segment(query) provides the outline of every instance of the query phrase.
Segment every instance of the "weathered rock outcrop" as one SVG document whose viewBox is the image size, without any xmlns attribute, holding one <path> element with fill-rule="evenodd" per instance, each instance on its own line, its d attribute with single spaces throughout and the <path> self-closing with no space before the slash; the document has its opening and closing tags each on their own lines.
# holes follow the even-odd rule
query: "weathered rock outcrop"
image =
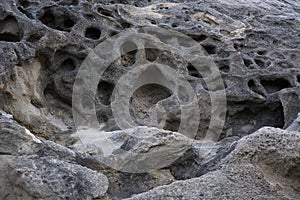
<svg viewBox="0 0 300 200">
<path fill-rule="evenodd" d="M 0 110 L 5 110 L 0 115 L 0 199 L 207 199 L 300 199 L 300 164 L 299 133 L 291 131 L 300 131 L 299 119 L 300 105 L 300 2 L 291 0 L 204 0 L 6 0 L 0 2 Z M 174 87 L 178 93 L 148 80 L 149 84 L 136 88 L 128 103 L 130 118 L 137 125 L 124 130 L 115 118 L 113 106 L 118 99 L 113 95 L 127 93 L 120 91 L 114 92 L 122 76 L 143 64 L 153 66 L 152 71 L 159 71 L 157 66 L 168 66 L 190 85 L 188 93 L 182 87 Z M 95 107 L 96 118 L 100 125 L 94 133 L 82 127 L 78 129 L 74 115 L 74 81 L 83 86 L 87 81 L 76 78 L 83 64 L 90 61 L 95 66 L 109 65 L 94 87 L 87 87 L 86 95 L 82 95 L 82 106 Z M 189 92 L 194 92 L 199 110 L 182 110 L 181 104 L 184 99 L 190 100 Z M 181 121 L 190 122 L 196 119 L 200 127 L 185 126 L 197 130 L 196 134 L 179 132 Z M 221 93 L 225 94 L 223 100 L 214 105 L 212 99 Z M 118 34 L 131 31 L 131 38 L 118 38 Z M 184 111 L 200 117 L 181 118 Z M 90 115 L 78 112 L 88 121 Z M 127 90 L 132 81 L 128 79 L 125 83 Z M 88 96 L 95 89 L 95 99 Z M 99 43 L 108 45 L 99 50 Z M 155 27 L 165 31 L 150 31 Z M 200 71 L 196 69 L 199 62 L 202 67 Z M 133 35 L 142 34 L 143 40 Z M 115 110 L 122 111 L 123 106 L 119 106 Z M 221 83 L 211 86 L 218 79 Z M 210 127 L 210 122 L 214 122 L 215 126 Z M 81 133 L 89 134 L 82 138 Z"/>
<path fill-rule="evenodd" d="M 0 117 L 1 123 L 1 129 L 0 136 L 1 140 L 0 147 L 0 199 L 63 199 L 91 199 L 100 198 L 104 196 L 108 188 L 108 179 L 102 174 L 82 166 L 76 163 L 76 153 L 64 147 L 49 141 L 44 141 L 37 138 L 25 128 L 20 125 L 3 112 Z"/>
<path fill-rule="evenodd" d="M 291 132 L 269 127 L 261 129 L 254 133 L 239 140 L 235 150 L 222 161 L 217 169 L 198 178 L 194 178 L 189 180 L 175 182 L 167 186 L 162 186 L 154 189 L 146 193 L 137 195 L 128 199 L 193 199 L 197 200 L 202 199 L 272 199 L 300 199 L 299 180 L 300 170 L 299 166 L 300 156 L 300 136 L 299 132 Z"/>
<path fill-rule="evenodd" d="M 1 3 L 1 17 L 0 44 L 2 52 L 0 61 L 3 84 L 2 107 L 34 132 L 46 138 L 67 143 L 68 137 L 74 126 L 71 113 L 72 89 L 76 74 L 83 60 L 91 49 L 109 37 L 130 28 L 149 26 L 156 26 L 176 30 L 188 35 L 200 44 L 214 60 L 222 75 L 226 89 L 228 112 L 223 137 L 230 135 L 244 136 L 263 126 L 287 127 L 296 116 L 300 109 L 295 103 L 299 100 L 299 42 L 299 3 L 292 1 L 271 0 L 259 3 L 255 1 L 190 1 L 168 3 L 163 1 L 127 1 L 128 5 L 115 1 L 86 1 L 82 0 L 66 1 L 53 1 L 9 0 Z M 123 55 L 121 61 L 113 62 L 98 84 L 97 115 L 100 122 L 106 124 L 104 130 L 114 131 L 118 129 L 112 115 L 110 96 L 119 77 L 128 71 L 138 58 L 142 61 L 156 62 L 176 67 L 179 73 L 183 74 L 199 94 L 199 105 L 201 109 L 201 117 L 198 138 L 203 138 L 208 127 L 210 116 L 210 98 L 203 81 L 207 79 L 199 74 L 192 65 L 183 59 L 174 59 L 173 55 L 153 48 L 148 48 L 144 57 L 137 57 L 135 51 Z M 168 118 L 165 129 L 177 131 L 180 108 L 170 106 L 176 104 L 176 97 L 157 85 L 141 87 L 134 96 L 132 103 L 133 109 L 144 109 L 159 101 L 167 108 Z M 140 94 L 147 94 L 150 90 L 154 92 L 154 102 L 142 103 L 145 99 Z M 147 125 L 147 119 L 137 112 L 135 116 L 142 125 Z M 171 38 L 165 39 L 157 35 L 166 45 L 173 46 Z M 178 44 L 177 48 L 186 49 L 185 44 Z"/>
</svg>

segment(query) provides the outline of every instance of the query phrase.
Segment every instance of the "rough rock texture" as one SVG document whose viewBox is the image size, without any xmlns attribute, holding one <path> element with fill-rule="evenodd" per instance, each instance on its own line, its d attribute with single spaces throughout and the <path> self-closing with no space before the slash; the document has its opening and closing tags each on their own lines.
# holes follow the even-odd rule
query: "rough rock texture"
<svg viewBox="0 0 300 200">
<path fill-rule="evenodd" d="M 95 155 L 95 159 L 98 159 L 113 168 L 124 172 L 139 173 L 147 172 L 166 167 L 173 163 L 178 158 L 184 154 L 191 147 L 193 140 L 179 133 L 154 128 L 144 127 L 136 127 L 136 128 L 119 131 L 109 132 L 103 133 L 103 136 L 99 137 L 99 132 L 93 132 L 89 130 L 83 133 L 79 133 L 80 139 L 74 146 L 75 149 L 81 151 L 90 153 Z"/>
<path fill-rule="evenodd" d="M 108 179 L 102 174 L 82 166 L 76 163 L 76 153 L 64 147 L 49 141 L 43 141 L 38 139 L 26 129 L 11 119 L 3 112 L 1 116 L 1 130 L 0 134 L 1 140 L 0 147 L 1 151 L 0 156 L 0 199 L 58 199 L 88 199 L 100 198 L 104 196 L 108 188 Z"/>
<path fill-rule="evenodd" d="M 220 163 L 219 169 L 208 173 L 200 177 L 184 181 L 178 181 L 166 186 L 162 186 L 145 193 L 134 196 L 128 199 L 193 199 L 197 200 L 202 199 L 259 199 L 300 199 L 299 181 L 300 141 L 300 136 L 299 132 L 291 132 L 269 127 L 261 129 L 254 133 L 239 140 L 235 150 Z"/>
<path fill-rule="evenodd" d="M 292 1 L 271 0 L 262 2 L 252 1 L 186 1 L 182 2 L 136 1 L 121 2 L 113 1 L 86 1 L 82 0 L 54 1 L 9 0 L 1 3 L 1 17 L 0 44 L 2 52 L 0 61 L 3 83 L 6 82 L 3 92 L 3 108 L 12 114 L 32 131 L 46 138 L 66 143 L 73 126 L 71 108 L 72 85 L 79 67 L 89 50 L 110 36 L 129 28 L 145 26 L 158 26 L 177 30 L 188 35 L 201 44 L 206 51 L 211 55 L 221 72 L 226 88 L 228 104 L 227 118 L 223 136 L 234 135 L 244 136 L 263 126 L 287 127 L 296 116 L 300 108 L 294 102 L 299 100 L 299 42 L 299 3 Z M 203 83 L 205 77 L 201 77 L 190 64 L 182 59 L 174 59 L 172 55 L 151 49 L 147 49 L 144 59 L 139 57 L 140 61 L 153 61 L 178 67 L 179 72 L 183 73 L 200 95 L 201 119 L 198 138 L 203 138 L 210 119 L 210 99 Z M 111 131 L 118 129 L 114 121 L 110 106 L 110 96 L 118 78 L 127 71 L 136 60 L 137 51 L 122 55 L 122 59 L 111 64 L 98 86 L 97 113 L 99 121 L 107 124 L 103 129 Z M 178 128 L 178 108 L 171 109 L 170 105 L 176 104 L 176 100 L 165 89 L 152 85 L 155 102 L 161 100 L 169 110 L 169 117 L 165 128 L 174 131 Z M 140 104 L 145 100 L 138 92 L 131 103 L 139 109 L 150 107 L 153 102 Z M 147 125 L 147 120 L 136 112 L 136 116 L 143 125 Z M 160 39 L 168 45 L 172 45 L 171 40 Z M 140 89 L 140 93 L 149 91 L 148 87 Z M 282 90 L 287 88 L 286 92 L 282 95 Z M 187 48 L 181 43 L 181 48 Z"/>
<path fill-rule="evenodd" d="M 133 199 L 300 199 L 299 134 L 291 131 L 299 131 L 300 89 L 300 2 L 291 0 L 73 0 L 6 0 L 0 2 L 0 108 L 11 115 L 1 111 L 0 120 L 0 199 L 123 199 L 139 193 Z M 178 31 L 192 38 L 195 43 L 181 42 L 173 35 L 143 32 L 145 37 L 154 38 L 155 43 L 142 46 L 134 38 L 129 41 L 119 43 L 119 48 L 102 53 L 120 51 L 120 57 L 112 62 L 97 85 L 95 104 L 97 117 L 103 132 L 118 144 L 113 150 L 115 155 L 121 155 L 130 161 L 131 157 L 125 157 L 130 152 L 148 152 L 152 155 L 171 155 L 173 150 L 178 157 L 175 162 L 158 170 L 140 173 L 132 173 L 119 171 L 103 164 L 103 155 L 111 151 L 102 143 L 95 145 L 94 135 L 90 133 L 90 146 L 79 147 L 80 141 L 72 136 L 75 130 L 72 108 L 73 83 L 81 65 L 89 53 L 100 43 L 111 37 L 134 28 L 159 27 Z M 197 95 L 200 115 L 198 131 L 193 141 L 178 131 L 182 113 L 177 96 L 167 88 L 154 84 L 148 84 L 137 89 L 130 100 L 130 113 L 139 127 L 122 131 L 114 119 L 112 108 L 112 95 L 120 77 L 139 65 L 145 63 L 157 63 L 170 66 L 187 80 Z M 209 87 L 207 83 L 215 78 L 211 65 L 200 74 L 190 61 L 182 55 L 188 55 L 191 50 L 208 56 L 216 65 L 222 76 L 225 89 L 227 110 L 215 118 L 210 117 L 219 109 L 214 109 L 210 97 L 223 89 Z M 204 141 L 210 120 L 217 122 L 227 115 L 221 136 L 213 141 Z M 161 129 L 151 127 L 151 108 L 163 108 L 166 122 Z M 144 164 L 148 156 L 130 163 L 130 168 L 136 164 Z M 151 159 L 150 166 L 159 165 L 161 159 Z M 166 50 L 158 49 L 154 44 L 165 46 Z M 204 47 L 195 50 L 197 43 Z M 262 128 L 268 126 L 286 129 Z M 178 56 L 173 52 L 182 52 Z"/>
</svg>

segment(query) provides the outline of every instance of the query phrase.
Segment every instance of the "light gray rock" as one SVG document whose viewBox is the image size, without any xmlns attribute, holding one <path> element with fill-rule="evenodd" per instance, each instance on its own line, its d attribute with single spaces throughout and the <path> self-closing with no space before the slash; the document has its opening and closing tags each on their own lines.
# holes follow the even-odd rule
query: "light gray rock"
<svg viewBox="0 0 300 200">
<path fill-rule="evenodd" d="M 37 143 L 41 143 L 41 141 L 32 134 L 29 130 L 22 126 L 12 119 L 12 117 L 3 111 L 1 111 L 0 116 L 0 154 L 9 154 L 7 155 L 17 154 L 20 149 L 28 143 L 31 142 Z"/>
<path fill-rule="evenodd" d="M 248 136 L 241 139 L 238 143 L 234 151 L 225 159 L 225 163 L 247 164 L 250 163 L 260 170 L 264 174 L 264 179 L 268 181 L 269 184 L 279 192 L 289 197 L 296 199 L 300 199 L 300 136 L 299 132 L 292 132 L 276 128 L 269 127 L 265 127 Z"/>
<path fill-rule="evenodd" d="M 295 131 L 300 132 L 300 113 L 298 113 L 296 119 L 285 129 L 288 131 Z"/>
<path fill-rule="evenodd" d="M 125 172 L 138 173 L 142 173 L 164 168 L 171 164 L 178 158 L 184 154 L 187 150 L 191 149 L 193 140 L 179 133 L 151 127 L 134 127 L 136 128 L 121 130 L 122 131 L 107 132 L 92 130 L 85 130 L 80 132 L 79 135 L 80 140 L 74 145 L 74 149 L 86 151 L 84 152 L 94 154 L 94 157 L 103 163 L 115 169 Z"/>
<path fill-rule="evenodd" d="M 150 199 L 157 200 L 213 200 L 217 199 L 234 200 L 244 199 L 247 200 L 289 200 L 273 191 L 268 184 L 263 178 L 263 174 L 251 165 L 245 165 L 241 166 L 237 165 L 227 165 L 226 167 L 206 174 L 198 178 L 195 178 L 183 181 L 178 181 L 166 186 L 162 186 L 141 194 L 128 198 L 128 200 L 146 200 Z"/>
<path fill-rule="evenodd" d="M 45 141 L 37 138 L 27 129 L 17 123 L 7 114 L 1 111 L 0 120 L 0 195 L 0 199 L 6 200 L 11 199 L 27 199 L 25 200 L 42 199 L 48 200 L 55 199 L 92 199 L 104 197 L 108 188 L 108 181 L 105 175 L 101 173 L 82 166 L 75 161 L 79 155 L 69 149 L 50 141 Z"/>
<path fill-rule="evenodd" d="M 9 180 L 11 183 L 17 197 L 24 198 L 27 196 L 33 199 L 79 199 L 77 200 L 86 199 L 91 199 L 103 197 L 108 188 L 108 179 L 102 174 L 82 166 L 49 157 L 40 158 L 39 156 L 26 156 L 24 157 L 14 157 L 10 159 L 8 164 Z"/>
<path fill-rule="evenodd" d="M 158 187 L 148 192 L 134 196 L 128 199 L 175 199 L 193 199 L 198 200 L 205 199 L 226 199 L 230 200 L 235 199 L 258 199 L 274 200 L 281 199 L 300 199 L 299 183 L 300 177 L 300 134 L 297 132 L 290 132 L 280 129 L 265 127 L 250 135 L 241 139 L 234 150 L 225 159 L 221 161 L 219 168 L 200 177 L 188 180 L 175 182 L 167 186 Z"/>
</svg>

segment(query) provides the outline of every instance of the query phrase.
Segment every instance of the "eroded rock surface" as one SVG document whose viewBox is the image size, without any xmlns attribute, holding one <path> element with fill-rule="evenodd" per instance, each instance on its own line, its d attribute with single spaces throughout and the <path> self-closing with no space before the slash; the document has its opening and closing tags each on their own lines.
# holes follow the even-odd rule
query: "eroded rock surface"
<svg viewBox="0 0 300 200">
<path fill-rule="evenodd" d="M 1 116 L 1 130 L 0 135 L 1 139 L 0 168 L 0 198 L 5 199 L 91 199 L 104 197 L 108 188 L 108 181 L 106 176 L 98 172 L 79 165 L 76 161 L 76 153 L 64 147 L 49 141 L 44 141 L 37 138 L 25 128 L 20 125 L 3 112 Z"/>
<path fill-rule="evenodd" d="M 291 131 L 299 131 L 300 93 L 300 8 L 299 1 L 285 0 L 224 0 L 183 0 L 19 0 L 6 0 L 0 2 L 0 108 L 12 115 L 1 111 L 0 120 L 0 199 L 118 199 L 129 198 L 133 199 L 300 199 L 299 166 L 299 134 Z M 148 84 L 137 89 L 130 100 L 130 114 L 137 124 L 131 129 L 121 130 L 113 114 L 113 91 L 122 76 L 141 64 L 157 65 L 156 63 L 171 67 L 187 81 L 197 95 L 200 116 L 198 129 L 194 138 L 188 138 L 188 134 L 179 132 L 182 112 L 179 101 L 186 93 L 177 96 L 167 88 L 156 84 Z M 89 140 L 82 144 L 78 138 L 71 136 L 76 132 L 72 110 L 73 83 L 83 62 L 90 52 L 99 54 L 92 61 L 99 65 L 99 60 L 106 61 L 116 51 L 121 55 L 111 62 L 96 87 L 95 109 L 101 130 L 110 140 L 120 144 L 111 149 L 105 145 L 106 139 L 96 140 L 93 134 L 88 135 Z M 130 169 L 138 168 L 148 163 L 153 167 L 164 163 L 158 155 L 167 157 L 173 153 L 179 158 L 162 169 L 140 173 L 133 173 L 118 171 L 119 164 L 113 168 L 103 163 L 103 158 L 113 160 L 113 154 L 122 156 Z M 104 51 L 90 51 L 107 39 L 129 30 L 152 39 L 152 43 L 143 44 L 135 37 L 125 40 L 116 40 L 119 44 L 111 49 L 108 45 Z M 188 58 L 190 53 L 208 56 L 214 64 L 209 63 L 199 72 Z M 214 115 L 218 110 L 212 104 L 211 97 L 226 88 L 225 112 Z M 158 33 L 143 31 L 145 27 L 159 27 L 184 33 L 195 41 L 178 40 L 177 34 Z M 162 111 L 165 122 L 160 129 L 152 127 L 152 108 Z M 222 130 L 220 137 L 210 137 L 209 127 L 210 121 L 219 122 L 226 117 L 224 127 L 212 127 Z M 224 87 L 210 87 L 208 83 L 215 82 L 216 74 L 212 66 L 220 73 Z M 150 154 L 139 159 L 126 156 L 129 152 Z M 266 126 L 278 128 L 260 128 Z"/>
<path fill-rule="evenodd" d="M 292 1 L 269 0 L 263 3 L 239 1 L 204 1 L 165 2 L 155 1 L 128 1 L 127 3 L 114 1 L 53 1 L 10 0 L 1 3 L 1 23 L 3 24 L 1 33 L 1 70 L 3 83 L 6 83 L 3 90 L 2 106 L 6 111 L 11 113 L 34 132 L 44 137 L 69 144 L 68 137 L 73 127 L 71 108 L 73 83 L 80 65 L 90 50 L 109 37 L 130 28 L 149 26 L 155 26 L 169 28 L 186 34 L 199 43 L 213 59 L 223 76 L 227 97 L 227 117 L 223 137 L 231 135 L 245 136 L 263 126 L 287 127 L 300 108 L 293 103 L 299 100 L 299 28 L 299 3 Z M 197 138 L 204 138 L 210 119 L 210 98 L 204 81 L 210 79 L 200 75 L 190 63 L 183 59 L 177 58 L 170 53 L 158 50 L 154 46 L 145 50 L 145 57 L 138 56 L 143 50 L 124 53 L 120 59 L 112 63 L 98 84 L 98 94 L 96 101 L 98 122 L 105 123 L 104 130 L 111 131 L 119 129 L 112 116 L 110 97 L 119 77 L 128 71 L 135 62 L 156 62 L 172 66 L 185 76 L 199 95 L 199 105 L 201 109 L 201 119 Z M 147 114 L 142 114 L 138 111 L 149 108 L 158 102 L 167 110 L 168 116 L 165 129 L 176 131 L 180 120 L 180 110 L 176 102 L 176 97 L 157 85 L 149 85 L 135 94 L 132 103 L 134 116 L 141 125 L 148 125 Z M 186 44 L 174 44 L 171 37 L 167 39 L 157 35 L 158 39 L 167 45 L 186 50 Z M 150 90 L 154 91 L 154 102 L 146 101 L 142 94 Z M 136 41 L 127 42 L 123 47 L 134 48 Z M 286 93 L 281 95 L 281 90 L 287 88 Z"/>
<path fill-rule="evenodd" d="M 260 129 L 254 133 L 241 139 L 238 143 L 234 151 L 224 159 L 216 170 L 208 173 L 198 178 L 194 178 L 189 180 L 175 182 L 170 185 L 158 187 L 148 192 L 134 196 L 128 199 L 196 199 L 272 199 L 300 199 L 299 180 L 299 157 L 300 159 L 299 142 L 300 136 L 299 132 L 291 132 L 269 127 Z"/>
</svg>

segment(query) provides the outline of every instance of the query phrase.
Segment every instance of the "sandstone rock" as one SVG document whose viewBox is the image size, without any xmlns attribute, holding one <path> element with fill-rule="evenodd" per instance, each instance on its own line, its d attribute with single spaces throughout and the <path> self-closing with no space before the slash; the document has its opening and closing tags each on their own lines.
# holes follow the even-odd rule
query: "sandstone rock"
<svg viewBox="0 0 300 200">
<path fill-rule="evenodd" d="M 224 159 L 216 170 L 208 173 L 198 178 L 194 178 L 189 180 L 175 182 L 167 186 L 161 186 L 142 194 L 136 195 L 128 199 L 220 199 L 299 199 L 300 195 L 299 190 L 299 144 L 300 135 L 296 132 L 291 132 L 269 127 L 261 129 L 254 133 L 241 139 L 231 154 Z"/>
<path fill-rule="evenodd" d="M 259 4 L 255 1 L 205 1 L 161 1 L 88 1 L 83 0 L 65 1 L 20 1 L 10 0 L 1 3 L 1 17 L 0 43 L 1 49 L 0 69 L 3 91 L 2 108 L 13 113 L 17 120 L 26 123 L 31 131 L 48 139 L 52 139 L 66 144 L 73 127 L 71 108 L 72 87 L 77 73 L 82 62 L 90 50 L 109 37 L 130 28 L 145 26 L 156 27 L 163 27 L 185 33 L 201 45 L 215 62 L 222 75 L 226 88 L 228 113 L 223 135 L 230 134 L 244 136 L 264 126 L 284 127 L 300 111 L 298 106 L 294 106 L 296 112 L 290 115 L 286 110 L 293 107 L 294 103 L 278 95 L 282 89 L 294 89 L 297 101 L 299 88 L 299 11 L 299 3 L 292 1 L 270 0 Z M 205 82 L 205 77 L 201 77 L 192 65 L 183 59 L 174 59 L 172 53 L 162 52 L 154 48 L 148 48 L 146 57 L 138 56 L 144 61 L 157 62 L 173 66 L 189 80 L 194 90 L 199 93 L 199 105 L 201 109 L 201 118 L 197 138 L 204 138 L 211 116 L 210 98 Z M 110 97 L 118 78 L 128 71 L 128 66 L 136 61 L 136 53 L 131 55 L 126 53 L 117 61 L 112 64 L 99 83 L 96 100 L 97 114 L 100 123 L 105 123 L 104 130 L 113 131 L 119 129 L 112 116 Z M 164 89 L 151 85 L 157 90 L 155 99 L 159 99 L 168 114 L 166 129 L 174 131 L 178 128 L 179 110 L 177 106 L 176 98 L 165 98 L 169 95 L 160 96 Z M 171 37 L 155 36 L 168 46 L 174 46 Z M 20 83 L 31 83 L 22 89 L 28 90 L 24 97 L 20 97 Z M 35 64 L 29 65 L 27 60 L 34 59 L 40 62 L 38 70 Z M 140 105 L 143 100 L 138 96 L 134 97 L 133 104 Z M 175 45 L 179 49 L 187 49 L 184 43 Z M 144 125 L 148 125 L 146 120 L 138 119 Z M 17 70 L 21 76 L 15 76 Z M 13 87 L 17 82 L 19 87 Z M 148 91 L 147 87 L 141 91 Z M 140 14 L 146 14 L 147 18 Z"/>
<path fill-rule="evenodd" d="M 263 174 L 268 183 L 278 191 L 283 194 L 294 199 L 300 199 L 300 188 L 299 176 L 300 170 L 299 166 L 300 156 L 300 136 L 299 132 L 291 132 L 270 127 L 265 127 L 250 135 L 240 140 L 232 154 L 225 159 L 230 163 L 237 163 L 241 164 L 246 163 L 250 163 L 260 170 Z"/>
<path fill-rule="evenodd" d="M 176 180 L 174 178 L 168 169 L 163 169 L 145 173 L 129 173 L 118 171 L 112 168 L 103 165 L 103 162 L 99 162 L 99 159 L 95 159 L 93 156 L 82 156 L 77 158 L 77 162 L 82 165 L 94 170 L 99 171 L 104 174 L 108 177 L 109 185 L 108 194 L 116 199 L 121 199 L 129 197 L 135 194 L 141 193 L 162 185 L 166 185 L 171 183 Z"/>
<path fill-rule="evenodd" d="M 85 150 L 86 153 L 94 154 L 94 158 L 113 168 L 124 172 L 139 173 L 147 172 L 163 168 L 169 165 L 191 148 L 192 140 L 178 133 L 155 128 L 143 127 L 136 127 L 136 128 L 119 131 L 109 132 L 104 132 L 93 130 L 83 130 L 78 133 L 80 139 L 74 146 L 75 149 L 80 150 Z"/>
<path fill-rule="evenodd" d="M 13 120 L 11 116 L 6 113 L 2 111 L 1 110 L 0 117 L 0 155 L 14 155 L 18 154 L 19 150 L 20 150 L 26 146 L 26 143 L 32 142 L 37 143 L 41 143 L 41 141 L 37 138 L 27 129 L 18 124 L 17 122 Z"/>
<path fill-rule="evenodd" d="M 175 200 L 179 199 L 186 200 L 202 200 L 224 199 L 228 200 L 247 199 L 251 199 L 258 200 L 262 199 L 269 200 L 288 200 L 283 196 L 278 194 L 272 190 L 266 181 L 262 177 L 264 176 L 259 171 L 252 166 L 246 166 L 229 165 L 220 170 L 210 172 L 198 178 L 195 178 L 183 181 L 178 181 L 166 186 L 161 186 L 142 194 L 136 195 L 127 199 L 134 200 L 152 199 L 161 200 Z"/>
<path fill-rule="evenodd" d="M 108 188 L 107 178 L 102 174 L 79 165 L 70 163 L 49 157 L 42 158 L 38 157 L 15 157 L 10 159 L 8 163 L 9 179 L 15 192 L 15 195 L 21 198 L 42 199 L 54 199 L 58 198 L 65 199 L 90 199 L 103 197 Z"/>
<path fill-rule="evenodd" d="M 220 161 L 228 155 L 235 147 L 237 143 L 238 137 L 228 137 L 216 143 L 209 142 L 203 141 L 205 142 L 195 140 L 192 145 L 192 149 L 189 150 L 182 156 L 171 165 L 170 168 L 172 175 L 178 180 L 187 179 L 191 178 L 198 177 L 208 172 L 216 169 Z"/>
<path fill-rule="evenodd" d="M 207 0 L 203 1 L 183 0 L 8 0 L 0 2 L 0 108 L 13 115 L 16 121 L 4 113 L 0 117 L 0 199 L 57 199 L 56 193 L 74 199 L 127 198 L 134 194 L 147 192 L 131 198 L 141 199 L 299 199 L 299 140 L 298 136 L 299 126 L 297 115 L 300 111 L 300 66 L 300 5 L 298 1 L 286 0 L 267 0 L 262 2 L 255 0 Z M 60 145 L 71 146 L 76 142 L 70 135 L 75 132 L 76 124 L 72 111 L 73 88 L 76 77 L 89 53 L 97 53 L 92 60 L 96 66 L 108 65 L 101 79 L 86 91 L 96 91 L 96 96 L 92 100 L 96 118 L 102 131 L 118 144 L 114 147 L 100 146 L 95 142 L 106 142 L 103 138 L 94 141 L 94 135 L 90 134 L 89 147 L 80 153 Z M 179 95 L 157 84 L 150 84 L 137 88 L 128 101 L 130 116 L 136 123 L 132 136 L 117 122 L 113 107 L 116 100 L 114 90 L 122 76 L 144 63 L 149 63 L 155 69 L 160 65 L 170 67 L 191 85 L 186 93 L 181 87 Z M 95 49 L 100 43 L 127 30 L 141 35 L 153 42 L 143 44 L 138 38 L 110 40 L 118 45 Z M 191 92 L 195 92 L 200 112 L 191 109 L 181 109 L 180 101 Z M 141 173 L 122 172 L 103 165 L 103 158 L 115 168 L 126 171 L 149 168 L 160 168 L 173 160 L 175 155 L 181 157 L 163 169 Z M 205 56 L 206 60 L 199 60 L 203 71 L 199 72 L 189 58 Z M 226 100 L 213 104 L 212 98 L 226 91 Z M 191 132 L 180 132 L 181 123 L 190 129 L 198 129 L 196 135 Z M 194 42 L 180 38 L 170 30 L 185 34 Z M 200 118 L 181 119 L 184 111 Z M 200 127 L 188 126 L 191 119 L 198 121 Z M 257 130 L 265 126 L 279 127 L 287 130 L 264 128 L 253 134 Z M 237 146 L 234 137 L 228 139 L 229 135 L 242 137 Z M 177 179 L 193 179 L 180 181 L 167 186 L 156 187 L 169 184 Z M 216 83 L 216 79 L 223 83 L 211 88 L 209 83 Z M 148 31 L 158 27 L 166 29 L 161 32 Z M 148 128 L 142 129 L 138 126 L 156 126 L 162 129 Z M 109 63 L 111 55 L 117 56 L 116 51 L 121 54 Z M 69 177 L 79 188 L 74 190 Z M 85 101 L 89 101 L 88 94 L 82 96 Z M 113 160 L 120 158 L 125 159 L 118 163 Z M 83 112 L 82 119 L 90 119 Z M 123 111 L 123 105 L 114 110 Z M 222 135 L 216 134 L 216 130 L 222 130 Z M 224 128 L 220 125 L 226 117 Z M 107 180 L 110 185 L 106 194 Z M 84 78 L 79 85 L 87 83 Z M 153 123 L 153 118 L 162 123 Z M 124 87 L 132 82 L 128 79 Z M 54 179 L 54 186 L 48 182 Z M 218 109 L 226 106 L 227 110 Z M 83 149 L 76 143 L 76 148 Z M 139 155 L 134 157 L 130 153 Z"/>
<path fill-rule="evenodd" d="M 0 128 L 1 131 L 0 136 L 1 140 L 0 145 L 0 195 L 0 199 L 57 199 L 58 197 L 64 199 L 87 199 L 100 198 L 104 196 L 108 188 L 108 179 L 102 174 L 82 166 L 76 163 L 76 153 L 69 149 L 50 141 L 44 141 L 37 138 L 28 130 L 20 125 L 9 115 L 1 111 L 0 121 L 1 119 Z"/>
</svg>

